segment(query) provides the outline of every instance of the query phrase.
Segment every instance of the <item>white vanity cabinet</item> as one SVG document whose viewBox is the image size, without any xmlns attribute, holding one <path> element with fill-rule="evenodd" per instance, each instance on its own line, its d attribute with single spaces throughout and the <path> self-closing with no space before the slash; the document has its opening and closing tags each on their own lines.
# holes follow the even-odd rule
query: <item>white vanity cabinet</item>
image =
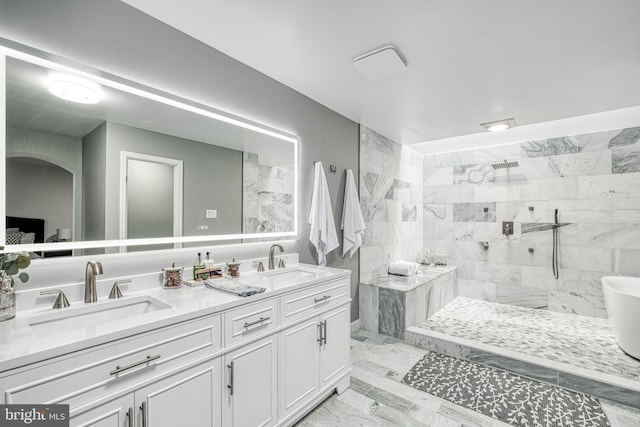
<svg viewBox="0 0 640 427">
<path fill-rule="evenodd" d="M 220 357 L 175 373 L 125 395 L 86 410 L 77 409 L 71 419 L 70 425 L 82 427 L 119 427 L 174 426 L 186 425 L 190 426 L 217 427 L 221 425 L 221 398 L 220 394 L 221 370 Z"/>
<path fill-rule="evenodd" d="M 178 426 L 215 427 L 290 426 L 335 390 L 342 393 L 349 385 L 350 277 L 338 270 L 339 275 L 323 272 L 308 282 L 277 289 L 254 298 L 231 299 L 213 291 L 202 293 L 205 297 L 223 301 L 219 307 L 209 305 L 206 312 L 196 309 L 172 324 L 165 320 L 165 326 L 154 329 L 139 329 L 139 333 L 121 338 L 113 335 L 96 345 L 80 341 L 65 354 L 46 355 L 32 363 L 0 372 L 0 403 L 70 404 L 71 426 L 114 427 L 171 427 Z"/>
<path fill-rule="evenodd" d="M 280 353 L 280 416 L 283 421 L 300 408 L 308 404 L 343 376 L 349 366 L 350 313 L 348 293 L 349 289 L 349 279 L 332 282 L 280 297 L 284 320 L 304 318 L 306 320 L 290 321 L 290 325 L 279 333 Z"/>
</svg>

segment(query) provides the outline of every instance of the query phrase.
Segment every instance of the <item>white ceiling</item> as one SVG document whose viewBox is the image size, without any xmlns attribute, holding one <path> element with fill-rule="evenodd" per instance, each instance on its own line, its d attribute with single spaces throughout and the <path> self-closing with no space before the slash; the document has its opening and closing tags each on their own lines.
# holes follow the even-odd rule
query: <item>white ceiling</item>
<svg viewBox="0 0 640 427">
<path fill-rule="evenodd" d="M 518 126 L 640 105 L 640 0 L 324 0 L 123 0 L 129 4 L 279 81 L 335 111 L 400 143 L 412 144 L 481 132 L 480 123 L 514 117 Z M 408 67 L 405 72 L 377 82 L 368 82 L 353 68 L 352 59 L 378 47 L 394 44 L 407 60 Z"/>
</svg>

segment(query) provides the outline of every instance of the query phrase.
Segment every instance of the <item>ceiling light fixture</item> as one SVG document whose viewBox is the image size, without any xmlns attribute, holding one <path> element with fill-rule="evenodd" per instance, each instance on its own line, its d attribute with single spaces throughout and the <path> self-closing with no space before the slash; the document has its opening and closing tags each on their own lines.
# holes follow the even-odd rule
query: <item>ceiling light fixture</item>
<svg viewBox="0 0 640 427">
<path fill-rule="evenodd" d="M 54 95 L 66 100 L 78 103 L 87 104 L 97 104 L 102 98 L 102 94 L 99 85 L 95 82 L 71 75 L 59 73 L 54 73 L 49 77 L 48 84 L 49 91 Z"/>
<path fill-rule="evenodd" d="M 481 126 L 485 128 L 489 132 L 497 132 L 506 130 L 515 126 L 515 121 L 512 117 L 508 119 L 505 119 L 497 121 L 485 123 L 482 123 Z"/>
<path fill-rule="evenodd" d="M 394 46 L 389 45 L 375 50 L 359 56 L 352 61 L 354 66 L 369 82 L 377 81 L 406 70 L 407 66 L 407 62 L 400 53 Z"/>
</svg>

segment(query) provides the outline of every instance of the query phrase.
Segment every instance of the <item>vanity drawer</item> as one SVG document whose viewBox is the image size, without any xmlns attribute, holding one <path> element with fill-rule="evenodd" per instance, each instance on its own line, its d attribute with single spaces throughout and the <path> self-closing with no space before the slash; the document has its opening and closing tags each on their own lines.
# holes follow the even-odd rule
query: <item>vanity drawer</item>
<svg viewBox="0 0 640 427">
<path fill-rule="evenodd" d="M 71 410 L 80 405 L 93 401 L 137 384 L 185 365 L 192 361 L 198 360 L 221 349 L 221 317 L 217 315 L 186 322 L 72 353 L 33 365 L 33 368 L 21 368 L 20 372 L 0 379 L 3 385 L 5 403 L 69 403 Z"/>
<path fill-rule="evenodd" d="M 315 313 L 329 306 L 334 304 L 348 301 L 350 283 L 348 278 L 338 280 L 307 288 L 281 297 L 281 325 L 285 324 Z"/>
<path fill-rule="evenodd" d="M 277 327 L 278 312 L 277 299 L 270 299 L 231 310 L 224 314 L 225 318 L 225 341 L 224 346 L 228 347 L 268 331 L 273 330 Z"/>
</svg>

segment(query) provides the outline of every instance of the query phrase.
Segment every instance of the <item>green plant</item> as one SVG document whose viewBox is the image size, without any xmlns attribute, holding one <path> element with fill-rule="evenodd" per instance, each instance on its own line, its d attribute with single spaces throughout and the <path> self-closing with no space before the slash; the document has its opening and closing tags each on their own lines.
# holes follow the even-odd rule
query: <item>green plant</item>
<svg viewBox="0 0 640 427">
<path fill-rule="evenodd" d="M 13 277 L 15 274 L 22 283 L 29 281 L 29 275 L 25 272 L 19 272 L 19 270 L 27 268 L 31 263 L 29 252 L 22 252 L 4 253 L 4 246 L 0 246 L 0 279 L 10 278 L 13 286 Z"/>
</svg>

